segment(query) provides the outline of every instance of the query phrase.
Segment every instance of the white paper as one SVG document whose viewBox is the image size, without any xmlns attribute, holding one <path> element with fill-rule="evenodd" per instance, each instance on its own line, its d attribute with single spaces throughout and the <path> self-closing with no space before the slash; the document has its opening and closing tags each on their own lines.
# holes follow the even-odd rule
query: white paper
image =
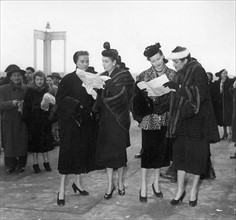
<svg viewBox="0 0 236 220">
<path fill-rule="evenodd" d="M 174 89 L 170 89 L 167 87 L 165 87 L 162 85 L 169 81 L 166 75 L 164 74 L 152 80 L 147 82 L 143 81 L 139 82 L 137 85 L 141 90 L 146 89 L 147 92 L 149 97 L 154 96 L 161 96 L 170 92 L 171 91 L 175 91 Z"/>
<path fill-rule="evenodd" d="M 82 86 L 85 87 L 87 93 L 91 95 L 95 100 L 97 96 L 96 90 L 95 92 L 94 88 L 99 89 L 103 89 L 104 84 L 105 86 L 105 81 L 112 78 L 105 76 L 100 76 L 100 74 L 95 74 L 91 73 L 78 69 L 77 69 L 76 73 L 80 79 L 81 79 L 83 83 Z"/>
<path fill-rule="evenodd" d="M 49 104 L 55 105 L 55 97 L 49 93 L 45 93 L 41 102 L 41 109 L 45 110 L 43 111 L 48 111 L 49 109 Z"/>
</svg>

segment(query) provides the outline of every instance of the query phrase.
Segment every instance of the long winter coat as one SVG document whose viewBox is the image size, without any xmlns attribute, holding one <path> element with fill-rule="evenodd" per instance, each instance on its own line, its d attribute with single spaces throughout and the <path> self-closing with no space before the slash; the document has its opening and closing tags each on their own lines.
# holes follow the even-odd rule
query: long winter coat
<svg viewBox="0 0 236 220">
<path fill-rule="evenodd" d="M 60 148 L 58 164 L 58 170 L 60 174 L 74 174 L 87 173 L 98 168 L 94 166 L 96 149 L 97 143 L 96 145 L 98 127 L 97 122 L 92 111 L 92 107 L 94 103 L 94 100 L 91 95 L 87 94 L 86 89 L 82 85 L 81 79 L 77 76 L 76 72 L 65 75 L 59 84 L 57 93 L 56 97 L 56 101 L 58 109 L 59 118 L 60 136 Z M 78 106 L 83 106 L 83 110 Z"/>
<path fill-rule="evenodd" d="M 214 143 L 219 141 L 219 135 L 210 95 L 209 90 L 207 76 L 205 70 L 198 61 L 193 58 L 185 65 L 183 69 L 176 73 L 175 81 L 181 85 L 181 89 L 176 93 L 172 93 L 170 107 L 168 131 L 168 136 L 187 136 L 191 138 L 198 138 Z"/>
<path fill-rule="evenodd" d="M 3 145 L 5 149 L 5 157 L 14 157 L 23 156 L 27 155 L 27 141 L 28 143 L 27 129 L 25 124 L 22 120 L 22 116 L 17 107 L 13 106 L 13 100 L 18 100 L 20 101 L 24 99 L 27 88 L 26 84 L 19 87 L 15 87 L 11 82 L 10 84 L 4 85 L 0 87 L 0 109 L 2 112 L 2 139 Z"/>
<path fill-rule="evenodd" d="M 233 108 L 232 123 L 232 141 L 236 142 L 236 88 L 232 88 L 234 87 L 232 86 L 231 90 L 233 98 Z"/>
<path fill-rule="evenodd" d="M 119 168 L 125 165 L 127 161 L 126 148 L 130 146 L 130 138 L 129 134 L 130 122 L 130 111 L 132 103 L 134 90 L 134 80 L 128 70 L 120 70 L 116 67 L 110 75 L 111 80 L 106 81 L 106 85 L 100 96 L 98 95 L 96 104 L 95 108 L 99 113 L 100 116 L 99 123 L 98 142 L 96 158 L 96 163 L 101 166 L 104 166 L 110 168 Z M 108 76 L 108 71 L 103 74 Z"/>
<path fill-rule="evenodd" d="M 220 85 L 221 81 L 220 79 L 214 82 L 213 85 L 213 92 L 212 99 L 215 113 L 216 117 L 217 123 L 219 126 L 230 126 L 232 125 L 233 101 L 232 93 L 230 92 L 230 88 L 233 84 L 234 83 L 234 79 L 231 79 L 227 77 L 224 83 L 223 84 L 223 91 L 224 92 L 220 93 Z"/>
<path fill-rule="evenodd" d="M 33 86 L 34 87 L 29 87 L 25 96 L 24 102 L 23 105 L 23 118 L 27 126 L 28 130 L 28 152 L 39 153 L 47 152 L 53 149 L 53 139 L 51 129 L 51 123 L 48 118 L 49 114 L 49 111 L 46 111 L 42 110 L 40 105 L 44 94 L 48 92 L 48 87 L 46 86 L 40 89 Z"/>
</svg>

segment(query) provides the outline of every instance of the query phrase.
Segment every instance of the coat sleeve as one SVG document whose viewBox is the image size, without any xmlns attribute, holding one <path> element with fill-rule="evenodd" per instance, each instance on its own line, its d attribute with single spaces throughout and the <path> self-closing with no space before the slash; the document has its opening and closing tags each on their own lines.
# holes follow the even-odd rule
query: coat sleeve
<svg viewBox="0 0 236 220">
<path fill-rule="evenodd" d="M 28 89 L 25 96 L 23 104 L 22 118 L 23 120 L 26 124 L 27 126 L 28 122 L 30 122 L 33 118 L 32 104 L 31 95 L 31 91 L 32 90 Z"/>
<path fill-rule="evenodd" d="M 13 104 L 13 100 L 4 100 L 4 88 L 7 88 L 3 86 L 1 87 L 0 88 L 0 110 L 11 110 L 15 108 L 16 108 Z"/>
<path fill-rule="evenodd" d="M 56 100 L 57 108 L 59 115 L 60 116 L 65 117 L 70 116 L 74 111 L 75 113 L 76 106 L 81 103 L 76 99 L 70 96 L 70 92 L 71 84 L 67 77 L 64 77 L 59 84 L 56 96 Z"/>
</svg>

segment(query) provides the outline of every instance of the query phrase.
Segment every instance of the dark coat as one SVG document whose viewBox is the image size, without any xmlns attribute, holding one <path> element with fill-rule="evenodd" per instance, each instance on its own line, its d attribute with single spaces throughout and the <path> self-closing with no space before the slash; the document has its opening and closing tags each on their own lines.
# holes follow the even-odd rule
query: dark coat
<svg viewBox="0 0 236 220">
<path fill-rule="evenodd" d="M 224 92 L 220 93 L 220 84 L 221 80 L 220 79 L 214 82 L 213 85 L 212 100 L 216 117 L 217 123 L 220 126 L 230 126 L 232 125 L 232 121 L 233 99 L 231 91 L 230 93 L 230 88 L 233 84 L 234 83 L 234 79 L 226 78 L 226 79 L 223 85 L 223 91 Z"/>
<path fill-rule="evenodd" d="M 22 120 L 22 116 L 20 112 L 18 112 L 18 108 L 13 105 L 12 101 L 17 99 L 20 101 L 24 99 L 27 88 L 25 84 L 19 87 L 14 87 L 14 85 L 10 83 L 11 84 L 4 85 L 0 87 L 0 109 L 2 112 L 2 139 L 3 145 L 5 149 L 5 157 L 14 157 L 23 156 L 27 155 L 27 141 L 28 143 L 27 129 L 25 124 Z"/>
<path fill-rule="evenodd" d="M 101 166 L 112 168 L 118 168 L 124 166 L 127 161 L 126 147 L 130 146 L 129 127 L 130 129 L 130 111 L 132 103 L 134 90 L 134 80 L 128 70 L 120 70 L 116 67 L 110 75 L 111 80 L 106 81 L 106 84 L 104 90 L 102 90 L 101 95 L 102 96 L 98 95 L 96 103 L 94 107 L 99 113 L 100 117 L 99 122 L 98 145 L 97 148 L 96 163 Z M 109 75 L 106 71 L 103 75 Z"/>
<path fill-rule="evenodd" d="M 232 123 L 232 141 L 236 142 L 236 88 L 232 88 L 234 87 L 232 86 L 231 90 L 233 98 L 233 108 Z"/>
<path fill-rule="evenodd" d="M 86 173 L 99 168 L 94 166 L 95 157 L 96 149 L 96 145 L 98 126 L 97 122 L 92 111 L 92 107 L 95 102 L 91 95 L 87 94 L 86 89 L 82 86 L 82 82 L 75 72 L 65 75 L 59 84 L 57 93 L 56 98 L 57 109 L 59 116 L 60 138 L 60 148 L 58 166 L 59 173 L 64 174 L 75 174 Z M 80 106 L 83 106 L 83 109 L 81 110 Z"/>
<path fill-rule="evenodd" d="M 181 85 L 181 89 L 177 92 L 171 94 L 170 115 L 167 135 L 171 137 L 174 136 L 185 136 L 193 138 L 199 138 L 214 143 L 220 140 L 217 126 L 213 110 L 213 108 L 209 92 L 208 79 L 205 71 L 203 67 L 194 59 L 193 59 L 187 63 L 182 70 L 176 73 L 175 81 Z"/>
<path fill-rule="evenodd" d="M 28 138 L 28 152 L 40 153 L 41 152 L 47 152 L 53 149 L 53 140 L 51 130 L 51 123 L 48 118 L 49 116 L 49 111 L 45 111 L 41 109 L 41 102 L 44 95 L 44 94 L 48 92 L 48 87 L 45 87 L 41 89 L 40 90 L 35 87 L 28 87 L 28 89 L 24 99 L 23 110 L 23 119 L 27 125 L 29 137 Z"/>
</svg>

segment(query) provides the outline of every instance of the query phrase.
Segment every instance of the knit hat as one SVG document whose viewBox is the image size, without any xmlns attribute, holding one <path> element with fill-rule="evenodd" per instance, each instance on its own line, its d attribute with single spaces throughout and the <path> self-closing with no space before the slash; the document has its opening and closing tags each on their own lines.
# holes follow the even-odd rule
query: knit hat
<svg viewBox="0 0 236 220">
<path fill-rule="evenodd" d="M 171 52 L 171 53 L 167 58 L 167 59 L 172 60 L 182 59 L 185 58 L 190 55 L 190 53 L 188 49 L 184 47 L 178 46 Z"/>
</svg>

